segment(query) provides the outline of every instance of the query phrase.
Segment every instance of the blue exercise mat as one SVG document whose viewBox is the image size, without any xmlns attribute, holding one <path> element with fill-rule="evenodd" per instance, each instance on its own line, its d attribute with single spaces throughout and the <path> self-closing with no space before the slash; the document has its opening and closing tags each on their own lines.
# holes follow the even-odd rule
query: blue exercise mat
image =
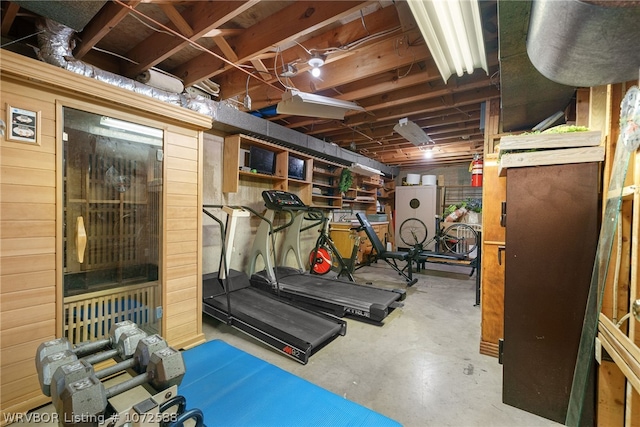
<svg viewBox="0 0 640 427">
<path fill-rule="evenodd" d="M 219 340 L 214 340 L 183 352 L 187 371 L 178 392 L 187 399 L 187 409 L 198 408 L 203 411 L 206 427 L 225 426 L 271 426 L 275 427 L 290 426 L 401 426 L 391 419 L 324 389 Z"/>
</svg>

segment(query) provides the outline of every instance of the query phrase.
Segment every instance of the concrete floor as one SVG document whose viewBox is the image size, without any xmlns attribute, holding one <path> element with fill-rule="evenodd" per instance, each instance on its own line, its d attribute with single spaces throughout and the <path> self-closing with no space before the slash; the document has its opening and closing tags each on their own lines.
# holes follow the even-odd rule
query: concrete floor
<svg viewBox="0 0 640 427">
<path fill-rule="evenodd" d="M 502 369 L 495 358 L 479 354 L 480 330 L 480 308 L 475 306 L 475 277 L 469 277 L 469 268 L 430 266 L 430 270 L 418 273 L 419 282 L 407 290 L 407 297 L 402 307 L 389 314 L 382 327 L 347 318 L 347 336 L 340 337 L 311 357 L 307 365 L 303 365 L 276 352 L 253 339 L 205 315 L 203 322 L 203 329 L 208 340 L 219 339 L 346 398 L 363 405 L 396 420 L 405 426 L 556 426 L 561 425 L 504 404 L 501 395 Z M 393 288 L 404 287 L 399 277 L 386 265 L 378 264 L 357 271 L 356 280 L 363 283 L 370 281 L 379 287 Z"/>
<path fill-rule="evenodd" d="M 502 369 L 495 358 L 479 354 L 480 308 L 475 306 L 475 279 L 468 276 L 469 268 L 432 266 L 435 268 L 420 273 L 418 283 L 407 290 L 407 297 L 402 308 L 395 309 L 381 327 L 347 318 L 347 336 L 340 337 L 311 357 L 308 365 L 301 365 L 248 336 L 204 315 L 203 328 L 207 339 L 221 339 L 234 346 L 344 397 L 392 418 L 407 427 L 474 426 L 559 426 L 559 424 L 503 404 L 501 397 Z M 360 283 L 373 282 L 377 287 L 404 288 L 404 282 L 386 265 L 379 264 L 358 270 L 356 278 Z M 55 427 L 55 422 L 23 422 L 19 423 L 24 426 Z M 55 412 L 50 404 L 35 411 L 47 415 Z M 215 422 L 204 420 L 208 426 L 215 426 Z"/>
</svg>

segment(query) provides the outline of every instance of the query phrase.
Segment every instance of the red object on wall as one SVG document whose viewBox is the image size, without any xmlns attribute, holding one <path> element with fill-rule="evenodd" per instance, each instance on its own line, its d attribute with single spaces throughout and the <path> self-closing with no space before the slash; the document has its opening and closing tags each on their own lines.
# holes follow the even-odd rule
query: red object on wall
<svg viewBox="0 0 640 427">
<path fill-rule="evenodd" d="M 483 167 L 483 160 L 478 157 L 474 157 L 471 166 L 471 187 L 482 187 Z"/>
</svg>

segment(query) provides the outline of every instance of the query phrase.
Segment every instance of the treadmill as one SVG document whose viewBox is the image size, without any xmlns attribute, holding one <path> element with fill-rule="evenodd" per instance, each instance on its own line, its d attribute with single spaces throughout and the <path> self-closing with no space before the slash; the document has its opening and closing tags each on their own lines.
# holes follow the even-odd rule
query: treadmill
<svg viewBox="0 0 640 427">
<path fill-rule="evenodd" d="M 223 241 L 221 261 L 219 272 L 203 275 L 203 312 L 212 317 L 250 335 L 303 364 L 307 363 L 310 356 L 338 337 L 346 335 L 346 322 L 328 314 L 319 313 L 296 306 L 276 298 L 271 294 L 250 286 L 249 279 L 245 273 L 227 268 L 231 258 L 237 218 L 250 216 L 249 208 L 233 208 L 215 205 L 205 205 L 203 210 L 205 214 L 216 221 L 220 226 Z M 208 210 L 214 208 L 222 208 L 227 214 L 227 226 Z"/>
<path fill-rule="evenodd" d="M 257 288 L 275 293 L 281 298 L 312 310 L 330 313 L 338 317 L 351 316 L 358 319 L 380 324 L 392 310 L 401 306 L 406 294 L 404 289 L 389 290 L 306 272 L 302 263 L 299 239 L 305 214 L 313 209 L 303 203 L 296 194 L 277 190 L 267 190 L 262 193 L 267 210 L 257 232 L 251 254 L 249 271 L 251 285 Z M 273 233 L 284 229 L 286 233 L 279 263 L 283 265 L 289 251 L 293 251 L 299 267 L 273 266 L 271 252 L 269 246 L 273 247 Z M 288 222 L 274 230 L 272 225 L 276 212 L 286 212 L 290 217 Z M 262 257 L 266 269 L 255 273 L 256 260 L 258 256 Z"/>
</svg>

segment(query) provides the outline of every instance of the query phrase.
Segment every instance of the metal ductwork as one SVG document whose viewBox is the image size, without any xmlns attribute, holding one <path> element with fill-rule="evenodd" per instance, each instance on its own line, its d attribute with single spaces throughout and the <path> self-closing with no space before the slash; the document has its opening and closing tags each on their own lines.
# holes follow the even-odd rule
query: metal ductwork
<svg viewBox="0 0 640 427">
<path fill-rule="evenodd" d="M 527 54 L 526 47 L 526 42 L 529 29 L 529 20 L 532 5 L 532 1 L 517 1 L 499 0 L 498 6 L 500 78 L 502 126 L 504 131 L 530 130 L 536 125 L 558 111 L 563 111 L 571 101 L 574 96 L 576 87 L 557 83 L 542 75 L 533 65 Z"/>
<path fill-rule="evenodd" d="M 591 1 L 571 0 L 565 1 L 535 0 L 532 5 L 528 37 L 526 45 L 528 54 L 532 63 L 539 72 L 552 81 L 567 85 L 589 87 L 623 82 L 638 79 L 640 65 L 640 1 Z"/>
<path fill-rule="evenodd" d="M 345 165 L 357 163 L 379 170 L 389 176 L 396 177 L 399 172 L 399 167 L 392 167 L 338 146 L 271 122 L 248 113 L 240 111 L 223 103 L 216 103 L 212 116 L 214 120 L 213 127 L 226 133 L 242 133 L 275 143 Z"/>
<path fill-rule="evenodd" d="M 213 101 L 197 95 L 181 94 L 169 92 L 151 87 L 137 81 L 105 71 L 75 59 L 72 55 L 74 31 L 62 24 L 47 19 L 38 23 L 38 38 L 39 46 L 38 57 L 43 61 L 82 75 L 169 103 L 187 108 L 212 117 L 214 128 L 231 133 L 242 133 L 272 142 L 348 166 L 355 162 L 379 170 L 389 176 L 396 177 L 400 168 L 386 165 L 335 145 L 240 111 L 224 103 Z"/>
</svg>

